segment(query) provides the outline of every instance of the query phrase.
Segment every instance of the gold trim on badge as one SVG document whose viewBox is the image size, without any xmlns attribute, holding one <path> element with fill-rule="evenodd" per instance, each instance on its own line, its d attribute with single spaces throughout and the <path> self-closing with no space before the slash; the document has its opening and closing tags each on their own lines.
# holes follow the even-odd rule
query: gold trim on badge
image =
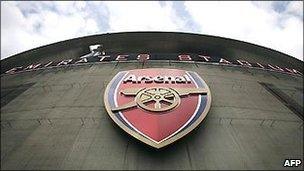
<svg viewBox="0 0 304 171">
<path fill-rule="evenodd" d="M 210 90 L 208 86 L 203 79 L 202 80 L 196 72 L 189 71 L 185 71 L 194 73 L 201 79 L 204 84 L 206 88 L 205 88 L 207 92 L 206 94 L 207 98 L 207 103 L 205 108 L 203 112 L 197 120 L 184 130 L 165 140 L 157 143 L 157 142 L 152 141 L 144 136 L 137 132 L 133 131 L 125 125 L 118 119 L 117 118 L 111 109 L 108 99 L 108 93 L 111 85 L 118 75 L 120 73 L 117 73 L 107 86 L 105 91 L 104 98 L 105 107 L 109 115 L 116 124 L 129 134 L 135 138 L 153 147 L 158 149 L 170 144 L 176 141 L 186 135 L 199 125 L 206 116 L 210 108 L 212 99 Z M 182 91 L 181 94 L 186 94 L 190 92 L 184 91 Z M 156 69 L 161 70 L 164 68 L 148 68 L 151 69 Z M 168 70 L 178 70 L 176 69 L 165 69 Z M 131 89 L 130 92 L 132 93 Z M 137 70 L 139 69 L 134 69 Z M 185 90 L 187 89 L 182 89 Z"/>
</svg>

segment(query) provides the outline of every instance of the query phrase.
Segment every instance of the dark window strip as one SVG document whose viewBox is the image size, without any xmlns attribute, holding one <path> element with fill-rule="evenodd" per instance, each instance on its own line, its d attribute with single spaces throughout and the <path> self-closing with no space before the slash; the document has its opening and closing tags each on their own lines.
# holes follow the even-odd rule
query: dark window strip
<svg viewBox="0 0 304 171">
<path fill-rule="evenodd" d="M 259 82 L 262 86 L 272 94 L 278 99 L 294 113 L 300 118 L 303 120 L 303 107 L 297 103 L 297 102 L 282 91 L 278 88 L 272 84 L 265 83 L 261 82 Z"/>
</svg>

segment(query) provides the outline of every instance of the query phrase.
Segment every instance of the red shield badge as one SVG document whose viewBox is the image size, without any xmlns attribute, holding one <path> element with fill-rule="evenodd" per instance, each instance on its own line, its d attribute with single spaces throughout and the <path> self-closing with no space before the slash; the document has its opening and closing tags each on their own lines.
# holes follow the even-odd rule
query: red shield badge
<svg viewBox="0 0 304 171">
<path fill-rule="evenodd" d="M 175 141 L 184 136 L 196 127 L 205 117 L 211 105 L 211 96 L 210 91 L 206 83 L 200 77 L 196 72 L 173 69 L 152 68 L 154 69 L 139 69 L 119 72 L 109 83 L 105 91 L 104 100 L 106 109 L 111 118 L 124 130 L 131 135 L 143 142 L 156 148 L 161 148 Z"/>
</svg>

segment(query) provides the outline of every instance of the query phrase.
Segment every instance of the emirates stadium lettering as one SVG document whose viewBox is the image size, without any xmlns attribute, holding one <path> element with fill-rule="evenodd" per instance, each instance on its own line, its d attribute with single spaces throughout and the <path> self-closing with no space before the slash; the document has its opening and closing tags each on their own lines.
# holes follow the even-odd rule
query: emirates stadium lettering
<svg viewBox="0 0 304 171">
<path fill-rule="evenodd" d="M 13 74 L 37 70 L 62 67 L 82 65 L 96 63 L 105 63 L 114 61 L 117 62 L 126 62 L 130 61 L 143 63 L 144 64 L 151 60 L 168 60 L 171 62 L 194 62 L 215 65 L 222 65 L 234 67 L 243 67 L 259 69 L 278 72 L 295 75 L 303 75 L 303 73 L 293 68 L 283 67 L 272 64 L 262 64 L 258 62 L 249 62 L 241 59 L 233 60 L 228 60 L 224 58 L 216 56 L 201 55 L 195 54 L 148 54 L 144 53 L 138 54 L 118 54 L 104 55 L 99 52 L 93 52 L 86 55 L 80 57 L 76 59 L 68 59 L 60 61 L 51 61 L 44 63 L 36 63 L 25 66 L 17 66 L 6 71 L 4 74 Z M 178 83 L 188 81 L 186 76 L 185 78 L 177 78 L 171 79 Z M 144 77 L 139 80 L 146 82 L 153 81 L 153 78 Z M 130 78 L 132 82 L 137 82 L 138 80 L 134 81 L 133 78 Z"/>
</svg>

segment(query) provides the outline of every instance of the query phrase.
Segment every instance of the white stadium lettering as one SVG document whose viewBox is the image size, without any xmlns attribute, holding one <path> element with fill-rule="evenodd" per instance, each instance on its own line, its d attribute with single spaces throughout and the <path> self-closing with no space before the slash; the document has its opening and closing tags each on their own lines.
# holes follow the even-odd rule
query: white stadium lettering
<svg viewBox="0 0 304 171">
<path fill-rule="evenodd" d="M 29 71 L 34 70 L 37 68 L 41 69 L 48 68 L 54 66 L 63 66 L 82 63 L 92 63 L 105 61 L 120 61 L 122 62 L 130 60 L 134 60 L 134 56 L 130 54 L 116 55 L 118 56 L 112 55 L 103 56 L 99 55 L 95 55 L 99 52 L 95 52 L 79 57 L 79 59 L 68 59 L 60 61 L 56 63 L 56 62 L 51 61 L 45 64 L 30 64 L 25 67 L 21 66 L 19 67 L 15 67 L 4 72 L 6 74 L 14 74 L 25 71 Z M 229 61 L 223 58 L 215 59 L 209 56 L 205 55 L 198 55 L 193 60 L 190 55 L 186 55 L 182 54 L 183 55 L 177 55 L 179 61 L 198 61 L 198 62 L 202 61 L 213 64 L 220 64 L 238 66 L 243 66 L 250 67 L 258 69 L 268 70 L 278 72 L 283 72 L 287 74 L 299 75 L 303 75 L 303 73 L 293 68 L 281 67 L 277 65 L 271 64 L 262 64 L 258 62 L 252 63 L 245 60 L 239 59 L 233 61 Z M 173 79 L 169 77 L 165 77 L 163 78 L 157 78 L 155 82 L 162 83 L 174 82 L 178 83 L 180 82 L 184 82 L 184 78 Z M 141 53 L 135 56 L 135 60 L 145 63 L 152 58 L 150 54 Z M 145 81 L 146 83 L 153 82 L 150 77 L 141 77 L 138 82 Z M 170 56 L 167 58 L 163 58 L 160 60 L 171 60 L 175 57 Z M 189 77 L 185 75 L 184 77 L 187 83 L 191 82 Z"/>
</svg>

